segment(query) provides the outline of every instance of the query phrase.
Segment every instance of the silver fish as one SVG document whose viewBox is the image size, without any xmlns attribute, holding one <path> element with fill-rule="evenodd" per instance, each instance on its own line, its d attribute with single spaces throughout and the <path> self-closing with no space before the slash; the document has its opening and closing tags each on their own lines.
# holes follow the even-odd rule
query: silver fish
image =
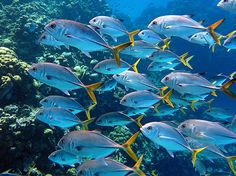
<svg viewBox="0 0 236 176">
<path fill-rule="evenodd" d="M 82 130 L 78 131 L 72 131 L 63 136 L 58 143 L 58 146 L 62 149 L 70 153 L 77 155 L 81 158 L 85 158 L 96 159 L 103 158 L 110 155 L 118 149 L 122 149 L 128 153 L 135 161 L 137 161 L 137 157 L 133 151 L 132 150 L 130 146 L 135 140 L 138 136 L 138 133 L 131 137 L 126 143 L 122 145 L 118 144 L 107 137 L 96 131 L 87 131 Z"/>
<path fill-rule="evenodd" d="M 131 41 L 133 45 L 134 40 L 134 36 L 140 32 L 140 30 L 136 30 L 131 32 L 128 32 L 125 26 L 123 25 L 122 20 L 107 16 L 97 16 L 95 17 L 89 21 L 89 24 L 98 28 L 99 32 L 103 34 L 106 34 L 110 36 L 114 39 L 115 42 L 117 42 L 117 38 L 125 35 L 129 35 L 130 43 Z"/>
<path fill-rule="evenodd" d="M 113 78 L 120 84 L 121 84 L 127 88 L 130 88 L 134 90 L 149 90 L 154 89 L 158 90 L 159 89 L 155 87 L 154 83 L 153 83 L 145 76 L 139 73 L 135 73 L 137 72 L 127 70 L 127 71 L 121 73 L 116 75 L 113 75 Z"/>
<path fill-rule="evenodd" d="M 236 1 L 234 0 L 222 0 L 216 5 L 219 7 L 227 11 L 234 13 L 236 13 Z"/>
<path fill-rule="evenodd" d="M 63 150 L 57 150 L 55 151 L 48 156 L 48 159 L 55 163 L 56 163 L 63 167 L 63 165 L 67 165 L 72 167 L 76 167 L 75 166 L 76 163 L 80 164 L 82 162 L 79 158 L 78 156 L 74 155 Z"/>
<path fill-rule="evenodd" d="M 57 40 L 52 36 L 46 32 L 42 34 L 38 40 L 39 43 L 43 45 L 53 46 L 54 47 L 58 49 L 61 49 L 61 46 L 64 46 L 69 49 L 69 47 L 62 42 Z"/>
<path fill-rule="evenodd" d="M 97 83 L 89 85 L 84 85 L 75 75 L 69 68 L 52 63 L 42 62 L 44 63 L 40 63 L 34 64 L 28 69 L 29 74 L 36 79 L 48 85 L 56 88 L 60 90 L 66 94 L 69 95 L 69 91 L 84 88 L 87 90 L 88 94 L 94 102 L 96 102 L 96 98 L 93 92 L 94 90 L 102 85 L 102 83 Z"/>
</svg>

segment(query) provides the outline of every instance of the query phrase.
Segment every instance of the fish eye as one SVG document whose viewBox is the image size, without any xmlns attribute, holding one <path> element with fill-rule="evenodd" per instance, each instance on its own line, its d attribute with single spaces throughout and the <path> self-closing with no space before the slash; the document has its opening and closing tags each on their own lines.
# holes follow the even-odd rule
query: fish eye
<svg viewBox="0 0 236 176">
<path fill-rule="evenodd" d="M 111 124 L 113 122 L 110 120 L 107 122 Z"/>
<path fill-rule="evenodd" d="M 228 2 L 228 0 L 224 0 L 223 2 Z"/>
<path fill-rule="evenodd" d="M 93 18 L 93 22 L 96 22 L 98 20 L 94 19 Z"/>
<path fill-rule="evenodd" d="M 126 102 L 126 99 L 124 99 L 123 102 Z"/>
<path fill-rule="evenodd" d="M 180 127 L 185 128 L 186 128 L 186 125 L 184 124 Z"/>
<path fill-rule="evenodd" d="M 46 39 L 46 38 L 45 34 L 43 37 L 42 35 L 42 39 Z"/>
<path fill-rule="evenodd" d="M 147 130 L 152 130 L 152 126 L 148 126 Z"/>
<path fill-rule="evenodd" d="M 43 102 L 47 103 L 49 101 L 46 99 L 44 99 Z"/>
<path fill-rule="evenodd" d="M 82 169 L 81 172 L 80 170 L 78 174 L 80 175 L 84 174 L 83 173 Z"/>
<path fill-rule="evenodd" d="M 144 35 L 144 32 L 141 32 L 142 35 Z"/>
<path fill-rule="evenodd" d="M 193 36 L 196 38 L 197 36 L 198 35 Z"/>
<path fill-rule="evenodd" d="M 155 25 L 158 23 L 155 21 L 153 21 L 152 24 Z"/>
<path fill-rule="evenodd" d="M 166 77 L 165 80 L 168 81 L 169 79 L 169 77 Z"/>
<path fill-rule="evenodd" d="M 37 71 L 37 68 L 36 67 L 32 67 L 33 72 L 34 71 Z"/>
<path fill-rule="evenodd" d="M 42 116 L 43 114 L 44 113 L 40 112 L 39 115 Z"/>
<path fill-rule="evenodd" d="M 137 104 L 139 102 L 135 101 L 134 100 L 134 104 Z"/>
<path fill-rule="evenodd" d="M 50 28 L 55 29 L 56 28 L 56 24 L 52 24 L 50 27 Z"/>
<path fill-rule="evenodd" d="M 65 143 L 65 139 L 61 139 L 61 144 L 64 144 Z"/>
</svg>

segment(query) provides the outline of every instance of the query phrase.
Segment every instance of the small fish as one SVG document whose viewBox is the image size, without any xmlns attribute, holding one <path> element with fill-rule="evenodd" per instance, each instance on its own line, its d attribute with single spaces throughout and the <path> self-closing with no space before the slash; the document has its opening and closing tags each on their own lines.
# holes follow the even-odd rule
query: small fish
<svg viewBox="0 0 236 176">
<path fill-rule="evenodd" d="M 140 31 L 138 35 L 143 41 L 154 44 L 155 45 L 156 45 L 163 41 L 163 39 L 156 33 L 151 30 L 147 29 L 145 30 Z"/>
<path fill-rule="evenodd" d="M 142 115 L 135 120 L 132 118 L 128 116 L 121 112 L 111 112 L 104 114 L 99 117 L 96 121 L 96 124 L 100 126 L 112 126 L 110 127 L 119 126 L 124 126 L 134 122 L 140 127 L 142 126 L 140 122 L 142 120 L 143 116 L 144 115 Z"/>
<path fill-rule="evenodd" d="M 69 111 L 65 109 L 56 107 L 51 107 L 53 108 L 44 108 L 38 111 L 35 116 L 36 116 L 37 119 L 47 124 L 51 127 L 53 128 L 55 126 L 59 127 L 63 129 L 67 129 L 71 127 L 75 126 L 82 123 L 78 117 Z"/>
<path fill-rule="evenodd" d="M 96 102 L 96 98 L 93 92 L 95 89 L 99 88 L 102 84 L 101 82 L 89 85 L 84 85 L 69 68 L 57 64 L 44 62 L 42 63 L 33 64 L 28 70 L 28 73 L 33 77 L 41 82 L 42 82 L 48 85 L 56 88 L 60 90 L 66 94 L 66 95 L 70 95 L 68 91 L 74 90 L 82 88 L 85 88 L 88 94 L 94 102 Z"/>
<path fill-rule="evenodd" d="M 152 44 L 150 43 L 148 43 L 142 40 L 137 40 L 135 41 L 134 42 L 134 46 L 130 46 L 121 51 L 121 53 L 127 55 L 132 56 L 138 58 L 145 59 L 151 56 L 153 52 L 157 51 L 158 50 L 160 49 L 158 48 Z"/>
<path fill-rule="evenodd" d="M 72 131 L 63 136 L 58 143 L 58 146 L 62 149 L 70 153 L 77 155 L 81 158 L 85 158 L 96 159 L 103 158 L 110 155 L 118 149 L 122 149 L 129 154 L 130 157 L 136 161 L 138 160 L 137 156 L 136 155 L 131 148 L 131 144 L 135 141 L 139 134 L 139 132 L 138 132 L 131 137 L 126 143 L 122 145 L 118 144 L 107 137 L 96 131 L 87 131 L 82 130 L 78 131 Z"/>
<path fill-rule="evenodd" d="M 206 120 L 191 119 L 183 122 L 178 126 L 178 128 L 180 131 L 182 133 L 187 136 L 199 140 L 197 141 L 201 141 L 207 144 L 210 144 L 220 146 L 229 144 L 234 143 L 236 142 L 236 134 L 231 131 L 225 127 L 221 125 L 217 122 L 206 121 Z"/>
<path fill-rule="evenodd" d="M 54 95 L 50 95 L 52 96 L 48 96 L 41 100 L 40 103 L 44 108 L 57 107 L 59 107 L 68 110 L 74 114 L 75 114 L 79 113 L 83 111 L 86 111 L 86 109 L 74 99 L 72 98 L 60 96 Z"/>
<path fill-rule="evenodd" d="M 174 116 L 174 113 L 178 111 L 180 109 L 178 108 L 173 108 L 167 105 L 161 105 L 160 103 L 156 105 L 155 108 L 156 113 L 151 115 L 154 116 L 161 117 L 166 116 Z"/>
<path fill-rule="evenodd" d="M 75 167 L 75 164 L 80 164 L 82 162 L 79 158 L 78 156 L 74 155 L 63 150 L 57 150 L 55 151 L 48 156 L 48 159 L 55 163 L 56 163 L 63 167 L 63 165 L 72 166 L 70 167 Z"/>
<path fill-rule="evenodd" d="M 138 91 L 132 92 L 126 95 L 121 99 L 120 104 L 124 106 L 135 108 L 153 108 L 153 104 L 154 105 L 160 101 L 163 100 L 167 102 L 171 107 L 174 107 L 172 103 L 169 99 L 172 93 L 172 91 L 170 91 L 165 95 L 162 97 L 151 92 L 146 90 L 140 90 L 142 91 Z"/>
<path fill-rule="evenodd" d="M 234 13 L 236 13 L 236 0 L 222 0 L 216 5 L 219 7 L 227 11 Z"/>
<path fill-rule="evenodd" d="M 120 57 L 119 55 L 120 51 L 127 47 L 131 45 L 131 42 L 129 42 L 122 44 L 113 47 L 108 45 L 105 40 L 101 37 L 101 35 L 94 30 L 91 26 L 87 25 L 77 22 L 69 20 L 64 20 L 60 19 L 51 22 L 45 26 L 45 30 L 57 40 L 62 42 L 66 44 L 67 45 L 72 46 L 77 48 L 83 53 L 87 56 L 91 58 L 90 52 L 107 50 L 108 49 L 112 51 L 117 62 L 118 66 L 120 66 Z"/>
<path fill-rule="evenodd" d="M 205 31 L 203 32 L 199 32 L 191 36 L 189 40 L 190 42 L 198 44 L 205 46 L 209 46 L 209 48 L 212 48 L 212 52 L 216 51 L 215 50 L 216 42 L 210 33 L 211 32 Z M 216 34 L 218 39 L 219 37 L 219 41 L 222 37 L 223 39 L 223 36 L 217 33 Z"/>
<path fill-rule="evenodd" d="M 233 118 L 234 114 L 233 114 L 226 110 L 222 108 L 216 107 L 212 107 L 205 111 L 205 115 L 206 114 L 210 116 L 214 118 L 212 119 L 216 119 L 226 121 L 231 121 Z"/>
<path fill-rule="evenodd" d="M 140 129 L 140 130 L 144 136 L 151 140 L 157 146 L 161 146 L 166 149 L 170 156 L 173 157 L 174 157 L 174 152 L 181 151 L 186 152 L 191 152 L 192 154 L 192 161 L 195 167 L 196 162 L 196 158 L 198 153 L 205 149 L 206 148 L 193 149 L 192 150 L 182 134 L 175 128 L 165 123 L 161 122 L 151 122 L 146 124 Z"/>
<path fill-rule="evenodd" d="M 211 145 L 199 142 L 199 141 L 190 137 L 187 137 L 186 139 L 189 144 L 192 148 L 195 148 L 208 147 L 198 155 L 199 159 L 202 160 L 208 159 L 209 161 L 214 162 L 213 160 L 217 159 L 225 159 L 227 162 L 229 166 L 229 167 L 234 174 L 235 176 L 236 171 L 234 167 L 234 163 L 236 159 L 236 156 L 225 156 L 225 155 L 217 146 L 213 145 Z"/>
<path fill-rule="evenodd" d="M 121 73 L 116 75 L 113 75 L 113 77 L 118 83 L 124 85 L 126 89 L 128 88 L 136 90 L 150 90 L 154 89 L 159 90 L 147 77 L 139 73 L 135 73 L 137 72 L 127 70 L 127 71 Z"/>
<path fill-rule="evenodd" d="M 183 54 L 180 56 L 179 56 L 173 52 L 169 50 L 158 50 L 152 54 L 152 55 L 148 58 L 154 62 L 166 63 L 176 61 L 176 60 L 183 63 L 183 65 L 184 65 L 190 68 L 191 70 L 192 68 L 192 67 L 189 63 L 189 61 L 195 56 L 191 56 L 187 57 L 189 53 L 187 52 Z"/>
<path fill-rule="evenodd" d="M 145 176 L 145 175 L 141 169 L 140 171 L 140 166 L 142 162 L 143 156 L 141 156 L 137 163 L 131 168 L 121 163 L 111 159 L 107 158 L 95 160 L 89 160 L 84 163 L 78 167 L 78 169 L 77 176 L 93 176 L 97 175 L 102 176 L 106 176 L 110 175 L 115 176 L 125 176 L 134 173 L 140 176 Z"/>
<path fill-rule="evenodd" d="M 165 76 L 161 81 L 164 84 L 172 89 L 176 90 L 176 91 L 182 95 L 189 94 L 199 96 L 205 95 L 215 91 L 216 90 L 221 90 L 228 95 L 234 98 L 236 98 L 236 95 L 235 95 L 227 89 L 236 81 L 236 79 L 235 78 L 226 83 L 221 87 L 217 87 L 215 86 L 210 82 L 206 79 L 201 76 L 202 75 L 185 72 L 182 72 L 178 71 L 179 72 L 173 72 Z"/>
<path fill-rule="evenodd" d="M 107 16 L 97 16 L 95 17 L 89 21 L 89 24 L 93 26 L 97 27 L 100 32 L 100 33 L 109 35 L 110 36 L 114 39 L 115 42 L 117 42 L 117 38 L 125 35 L 129 35 L 130 42 L 134 45 L 134 36 L 140 32 L 140 30 L 136 30 L 131 32 L 128 32 L 124 25 L 123 26 L 122 20 Z"/>
<path fill-rule="evenodd" d="M 11 170 L 7 170 L 7 171 L 0 173 L 0 176 L 21 176 L 18 174 L 8 172 Z"/>
<path fill-rule="evenodd" d="M 99 88 L 95 90 L 101 93 L 102 92 L 111 91 L 115 89 L 117 85 L 117 81 L 113 79 L 111 79 L 107 81 Z"/>
<path fill-rule="evenodd" d="M 180 64 L 180 62 L 172 62 L 174 63 L 170 62 L 165 63 L 163 62 L 154 62 L 156 61 L 153 62 L 149 65 L 147 69 L 148 71 L 159 72 L 166 70 L 175 70 L 174 68 Z"/>
<path fill-rule="evenodd" d="M 108 59 L 104 60 L 96 64 L 93 69 L 94 71 L 104 74 L 112 75 L 121 73 L 130 69 L 131 68 L 132 68 L 137 72 L 138 72 L 137 67 L 138 62 L 139 64 L 140 59 L 139 59 L 132 65 L 131 65 L 128 63 L 122 60 L 121 61 L 121 65 L 118 67 L 116 63 L 116 60 L 114 59 Z"/>
<path fill-rule="evenodd" d="M 188 15 L 164 15 L 166 16 L 162 16 L 158 17 L 151 22 L 147 27 L 157 33 L 164 35 L 168 38 L 172 37 L 179 37 L 188 41 L 190 37 L 198 32 L 209 31 L 212 36 L 218 45 L 220 42 L 218 38 L 214 31 L 218 26 L 224 22 L 224 18 L 207 27 L 202 26 L 201 23 L 198 22 L 194 20 Z"/>
<path fill-rule="evenodd" d="M 147 112 L 149 109 L 150 111 L 150 107 L 146 108 L 129 108 L 122 112 L 128 116 L 133 116 L 140 115 L 140 114 L 144 115 L 146 111 Z"/>
<path fill-rule="evenodd" d="M 38 40 L 38 43 L 45 45 L 52 46 L 58 49 L 61 49 L 61 46 L 64 46 L 69 49 L 69 47 L 62 42 L 57 40 L 52 36 L 46 32 L 42 34 Z"/>
</svg>

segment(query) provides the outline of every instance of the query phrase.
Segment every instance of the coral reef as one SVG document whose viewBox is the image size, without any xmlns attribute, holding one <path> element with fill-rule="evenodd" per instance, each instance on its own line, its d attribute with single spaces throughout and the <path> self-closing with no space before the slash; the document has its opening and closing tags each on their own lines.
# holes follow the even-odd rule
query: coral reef
<svg viewBox="0 0 236 176">
<path fill-rule="evenodd" d="M 0 47 L 0 96 L 0 100 L 5 100 L 0 102 L 0 104 L 4 104 L 8 103 L 27 101 L 32 102 L 31 100 L 35 97 L 36 93 L 36 90 L 33 85 L 33 81 L 27 72 L 27 68 L 30 66 L 25 62 L 21 61 L 12 50 L 9 49 L 4 47 Z"/>
</svg>

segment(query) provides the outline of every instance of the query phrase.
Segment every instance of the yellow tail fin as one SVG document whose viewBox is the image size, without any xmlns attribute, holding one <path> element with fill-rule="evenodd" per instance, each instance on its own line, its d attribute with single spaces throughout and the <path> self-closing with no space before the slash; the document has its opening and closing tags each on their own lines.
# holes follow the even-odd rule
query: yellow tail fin
<svg viewBox="0 0 236 176">
<path fill-rule="evenodd" d="M 195 112 L 196 111 L 195 104 L 196 102 L 197 104 L 198 100 L 193 100 L 191 103 L 191 109 Z"/>
<path fill-rule="evenodd" d="M 207 31 L 208 29 L 211 35 L 214 39 L 218 45 L 221 45 L 220 39 L 218 37 L 215 32 L 215 29 L 223 23 L 225 19 L 220 19 L 222 20 L 219 20 L 213 24 L 208 27 L 207 26 Z"/>
<path fill-rule="evenodd" d="M 234 164 L 234 163 L 236 160 L 236 156 L 228 156 L 230 157 L 226 157 L 228 164 L 230 168 L 234 175 L 236 175 L 236 170 Z"/>
<path fill-rule="evenodd" d="M 156 104 L 154 107 L 154 111 L 157 113 L 159 113 L 158 107 L 162 104 L 160 103 Z"/>
<path fill-rule="evenodd" d="M 131 42 L 126 42 L 128 43 L 124 43 L 117 46 L 112 47 L 114 57 L 116 61 L 118 66 L 120 67 L 121 64 L 120 59 L 120 55 L 119 55 L 121 51 L 131 45 Z"/>
<path fill-rule="evenodd" d="M 227 38 L 229 38 L 233 36 L 236 32 L 236 30 L 233 31 L 226 35 Z"/>
<path fill-rule="evenodd" d="M 169 99 L 173 92 L 173 90 L 170 90 L 170 91 L 166 93 L 163 97 L 163 100 L 167 103 L 173 108 L 174 108 L 174 106 L 172 102 L 169 100 L 171 99 Z"/>
<path fill-rule="evenodd" d="M 105 83 L 99 82 L 97 83 L 96 83 L 88 85 L 85 86 L 87 92 L 90 97 L 93 101 L 94 103 L 98 103 L 97 102 L 95 95 L 93 91 L 97 89 L 103 85 Z"/>
<path fill-rule="evenodd" d="M 170 44 L 171 42 L 169 38 L 167 38 L 163 40 L 164 45 L 160 47 L 163 51 L 164 50 L 167 48 L 170 49 Z"/>
<path fill-rule="evenodd" d="M 133 31 L 128 33 L 130 42 L 131 42 L 131 45 L 134 46 L 134 36 L 140 32 L 142 30 L 137 29 L 139 30 L 135 30 Z"/>
<path fill-rule="evenodd" d="M 132 66 L 133 69 L 137 74 L 138 72 L 137 66 L 141 59 L 140 57 Z"/>
<path fill-rule="evenodd" d="M 141 165 L 143 158 L 143 154 L 138 160 L 134 166 L 133 167 L 135 173 L 140 176 L 146 176 L 146 174 L 140 169 L 140 165 Z"/>
<path fill-rule="evenodd" d="M 206 105 L 207 103 L 210 110 L 212 106 L 212 102 L 215 100 L 213 99 L 210 100 L 206 102 Z"/>
<path fill-rule="evenodd" d="M 233 79 L 236 74 L 236 71 L 235 71 L 229 75 L 229 79 Z"/>
<path fill-rule="evenodd" d="M 161 93 L 161 96 L 164 96 L 165 89 L 166 91 L 168 88 L 168 86 L 165 86 L 160 89 Z"/>
<path fill-rule="evenodd" d="M 194 168 L 196 165 L 197 155 L 201 152 L 207 148 L 208 147 L 202 147 L 204 148 L 194 149 L 192 152 L 192 161 Z"/>
<path fill-rule="evenodd" d="M 91 118 L 91 114 L 90 113 L 93 108 L 98 104 L 95 103 L 90 106 L 89 107 L 86 112 L 87 119 L 90 120 Z"/>
<path fill-rule="evenodd" d="M 221 88 L 222 91 L 231 97 L 236 99 L 236 94 L 235 94 L 229 90 L 230 86 L 231 86 L 236 82 L 236 78 L 234 78 L 230 80 L 224 84 Z"/>
<path fill-rule="evenodd" d="M 144 115 L 141 115 L 135 120 L 137 124 L 140 128 L 142 127 L 141 120 L 143 119 Z"/>
<path fill-rule="evenodd" d="M 183 64 L 191 69 L 193 69 L 191 65 L 190 66 L 189 61 L 195 56 L 191 56 L 187 58 L 186 58 L 189 53 L 187 52 L 185 53 L 184 54 L 180 56 L 180 60 Z"/>
<path fill-rule="evenodd" d="M 127 142 L 122 145 L 123 146 L 123 150 L 135 161 L 139 160 L 138 159 L 136 155 L 132 149 L 131 146 L 135 141 L 139 135 L 140 133 L 140 131 L 139 131 L 135 133 Z"/>
<path fill-rule="evenodd" d="M 213 96 L 217 97 L 217 95 L 216 90 L 213 90 L 211 94 Z"/>
<path fill-rule="evenodd" d="M 84 121 L 83 122 L 83 128 L 84 130 L 88 130 L 88 125 L 94 121 L 94 118 Z"/>
</svg>

